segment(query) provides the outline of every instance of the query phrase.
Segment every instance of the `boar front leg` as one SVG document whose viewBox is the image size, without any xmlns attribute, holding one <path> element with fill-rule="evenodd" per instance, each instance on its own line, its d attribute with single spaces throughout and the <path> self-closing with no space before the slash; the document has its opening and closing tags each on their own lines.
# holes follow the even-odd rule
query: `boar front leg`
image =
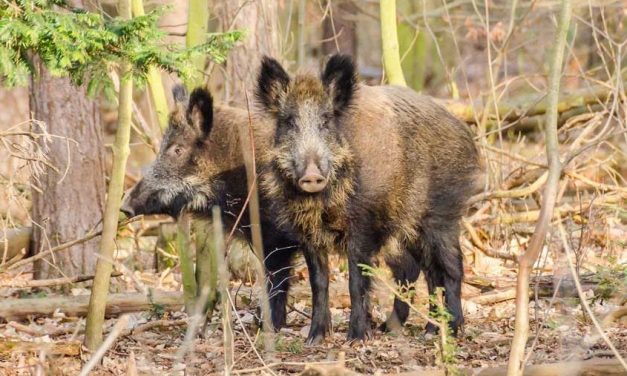
<svg viewBox="0 0 627 376">
<path fill-rule="evenodd" d="M 324 339 L 327 333 L 330 333 L 332 329 L 332 322 L 329 307 L 329 298 L 328 294 L 329 280 L 329 272 L 327 252 L 321 251 L 314 249 L 310 246 L 305 246 L 304 253 L 305 259 L 308 267 L 310 283 L 312 292 L 312 320 L 310 330 L 306 342 L 306 346 L 312 346 L 320 344 Z"/>
</svg>

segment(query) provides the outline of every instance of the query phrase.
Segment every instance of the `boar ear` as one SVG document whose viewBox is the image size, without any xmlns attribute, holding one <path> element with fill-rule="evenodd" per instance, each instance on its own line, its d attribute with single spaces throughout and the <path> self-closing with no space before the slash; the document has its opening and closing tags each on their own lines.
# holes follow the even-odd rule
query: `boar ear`
<svg viewBox="0 0 627 376">
<path fill-rule="evenodd" d="M 256 98 L 262 105 L 264 109 L 272 113 L 279 112 L 281 98 L 286 92 L 290 80 L 289 76 L 278 61 L 265 55 L 262 59 L 261 66 L 257 79 Z"/>
<path fill-rule="evenodd" d="M 206 136 L 210 133 L 213 121 L 213 102 L 211 94 L 205 89 L 201 88 L 197 88 L 192 91 L 190 96 L 186 114 L 187 120 L 195 129 L 199 131 L 201 135 Z"/>
<path fill-rule="evenodd" d="M 331 57 L 327 63 L 321 76 L 322 83 L 333 100 L 334 106 L 334 110 L 338 113 L 342 112 L 350 104 L 355 92 L 357 85 L 356 68 L 351 57 L 347 55 L 336 54 Z"/>
</svg>

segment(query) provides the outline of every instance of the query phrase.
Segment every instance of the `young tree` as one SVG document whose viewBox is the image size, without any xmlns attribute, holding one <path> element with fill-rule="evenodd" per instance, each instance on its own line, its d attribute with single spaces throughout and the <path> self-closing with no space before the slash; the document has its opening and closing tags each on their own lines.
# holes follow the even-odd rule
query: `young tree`
<svg viewBox="0 0 627 376">
<path fill-rule="evenodd" d="M 383 61 L 386 77 L 389 84 L 393 85 L 406 86 L 406 82 L 403 73 L 400 60 L 398 37 L 397 33 L 396 10 L 396 0 L 380 0 L 380 15 Z"/>
</svg>

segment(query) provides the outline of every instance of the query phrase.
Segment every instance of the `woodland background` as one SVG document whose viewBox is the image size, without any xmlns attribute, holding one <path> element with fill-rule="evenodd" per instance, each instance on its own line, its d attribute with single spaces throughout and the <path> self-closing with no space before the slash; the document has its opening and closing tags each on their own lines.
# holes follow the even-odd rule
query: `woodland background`
<svg viewBox="0 0 627 376">
<path fill-rule="evenodd" d="M 434 374 L 485 367 L 501 375 L 510 357 L 514 327 L 518 257 L 525 253 L 539 218 L 547 172 L 546 140 L 550 63 L 564 1 L 542 0 L 397 0 L 395 19 L 402 73 L 408 87 L 437 98 L 474 130 L 486 170 L 483 193 L 473 197 L 469 214 L 464 218 L 462 239 L 466 277 L 463 294 L 467 328 L 459 340 L 424 337 L 424 319 L 413 313 L 402 335 L 378 334 L 366 344 L 344 344 L 349 307 L 345 260 L 333 257 L 331 293 L 335 334 L 321 347 L 303 347 L 311 308 L 305 261 L 298 261 L 293 272 L 296 283 L 290 297 L 288 327 L 272 338 L 273 349 L 264 346 L 254 318 L 257 304 L 253 253 L 239 242 L 226 252 L 232 274 L 229 287 L 235 309 L 230 313 L 232 344 L 224 334 L 219 303 L 201 337 L 185 334 L 191 322 L 182 307 L 191 303 L 182 296 L 184 260 L 172 218 L 147 216 L 117 225 L 109 312 L 103 330 L 117 339 L 93 374 L 249 374 L 293 374 L 310 367 L 309 374 L 390 373 Z M 75 86 L 70 78 L 52 75 L 35 52 L 28 56 L 39 79 L 28 79 L 25 86 L 13 86 L 5 71 L 0 96 L 0 203 L 0 374 L 78 374 L 92 353 L 82 346 L 89 293 L 101 244 L 106 192 L 112 178 L 114 136 L 120 125 L 120 87 L 125 87 L 124 62 L 109 65 L 111 88 L 89 96 L 87 85 Z M 572 18 L 567 28 L 557 107 L 557 149 L 563 168 L 556 186 L 557 197 L 546 239 L 531 272 L 530 323 L 526 362 L 540 366 L 535 374 L 625 374 L 615 354 L 627 354 L 627 208 L 627 96 L 627 4 L 622 0 L 571 0 Z M 280 58 L 291 71 L 318 71 L 326 56 L 338 52 L 354 55 L 362 80 L 373 85 L 387 82 L 383 59 L 380 1 L 306 0 L 193 0 L 189 1 L 143 1 L 146 12 L 166 6 L 157 22 L 166 43 L 185 45 L 209 32 L 244 31 L 239 40 L 225 48 L 225 60 L 194 58 L 196 68 L 185 81 L 208 86 L 217 100 L 245 108 L 252 96 L 258 62 L 263 54 Z M 126 189 L 141 177 L 141 169 L 154 159 L 161 136 L 165 108 L 172 104 L 170 90 L 181 77 L 152 69 L 142 73 L 148 81 L 135 83 L 129 108 L 131 132 L 130 153 L 122 184 Z M 383 269 L 373 295 L 374 317 L 381 322 L 392 307 L 391 282 Z M 70 5 L 110 17 L 122 15 L 117 1 L 72 0 Z M 426 314 L 429 297 L 421 277 L 413 307 Z M 159 101 L 149 84 L 161 79 L 167 103 Z M 6 56 L 0 53 L 0 68 L 7 69 Z M 24 2 L 4 2 L 6 10 Z M 6 31 L 8 19 L 0 20 L 0 30 Z M 0 33 L 6 50 L 6 34 Z"/>
</svg>

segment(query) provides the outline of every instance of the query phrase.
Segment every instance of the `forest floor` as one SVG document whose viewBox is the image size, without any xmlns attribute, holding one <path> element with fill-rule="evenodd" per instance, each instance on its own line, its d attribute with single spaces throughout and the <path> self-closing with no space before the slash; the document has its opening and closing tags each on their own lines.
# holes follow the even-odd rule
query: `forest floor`
<svg viewBox="0 0 627 376">
<path fill-rule="evenodd" d="M 289 303 L 287 327 L 275 336 L 275 352 L 267 363 L 275 374 L 298 374 L 308 365 L 329 363 L 343 358 L 347 368 L 364 374 L 385 373 L 391 374 L 439 366 L 439 337 L 426 338 L 423 330 L 425 323 L 417 314 L 412 313 L 402 333 L 386 334 L 376 331 L 373 338 L 364 343 L 349 344 L 345 341 L 350 304 L 347 288 L 347 276 L 341 261 L 334 258 L 330 291 L 331 310 L 334 324 L 333 333 L 321 346 L 305 347 L 304 342 L 309 326 L 310 298 L 306 269 L 301 261 L 297 261 Z M 176 354 L 184 341 L 186 325 L 185 313 L 179 312 L 144 312 L 130 315 L 129 329 L 156 320 L 178 323 L 169 327 L 161 326 L 145 331 L 122 336 L 104 358 L 103 365 L 92 375 L 197 375 L 220 374 L 224 364 L 223 337 L 220 312 L 215 312 L 203 338 L 195 338 L 183 363 L 177 363 Z M 455 359 L 459 367 L 474 368 L 506 364 L 513 332 L 515 304 L 512 299 L 496 303 L 480 304 L 472 302 L 479 297 L 510 290 L 515 286 L 515 269 L 511 263 L 500 261 L 486 264 L 484 259 L 484 268 L 467 270 L 463 293 L 466 324 L 463 333 L 456 342 Z M 29 375 L 33 365 L 42 363 L 47 375 L 77 375 L 87 355 L 80 346 L 85 319 L 71 318 L 59 313 L 50 318 L 39 318 L 16 325 L 0 324 L 0 343 L 10 341 L 49 343 L 48 351 L 26 351 L 3 348 L 0 352 L 0 375 Z M 532 331 L 533 352 L 529 359 L 531 365 L 569 360 L 611 357 L 610 349 L 597 334 L 575 298 L 538 298 L 531 303 Z M 232 291 L 239 319 L 233 314 L 233 327 L 235 370 L 240 374 L 270 374 L 255 349 L 263 353 L 256 326 L 253 290 L 250 284 L 232 282 Z M 132 278 L 118 277 L 118 289 L 133 290 L 132 286 L 138 283 L 166 290 L 178 290 L 180 286 L 177 273 L 171 273 L 164 279 L 149 271 L 136 271 Z M 601 319 L 625 302 L 625 275 L 623 270 L 617 283 L 620 288 L 609 300 L 596 300 L 592 305 L 595 315 Z M 376 283 L 372 295 L 373 317 L 380 324 L 392 307 L 392 294 L 380 283 Z M 623 355 L 627 355 L 627 316 L 605 328 L 606 334 Z M 425 314 L 428 300 L 423 278 L 419 282 L 414 306 Z M 59 293 L 42 290 L 30 293 L 31 297 L 53 296 Z M 17 290 L 3 289 L 0 293 L 3 298 L 19 296 Z M 488 281 L 488 292 L 482 292 L 473 281 L 480 277 L 484 284 Z M 111 318 L 106 321 L 106 331 L 110 330 L 119 318 Z M 76 288 L 72 294 L 84 294 L 87 290 Z M 30 279 L 29 272 L 17 278 Z M 130 366 L 137 373 L 127 373 Z"/>
</svg>

